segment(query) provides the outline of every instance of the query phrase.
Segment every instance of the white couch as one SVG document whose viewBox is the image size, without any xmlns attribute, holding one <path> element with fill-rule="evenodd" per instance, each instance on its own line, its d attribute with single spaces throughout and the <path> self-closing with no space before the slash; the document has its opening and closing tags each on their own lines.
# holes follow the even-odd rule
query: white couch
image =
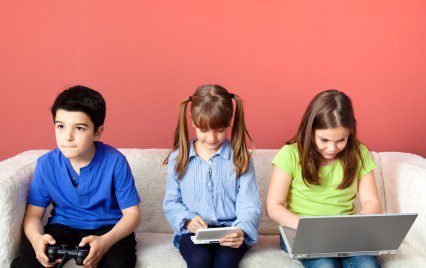
<svg viewBox="0 0 426 268">
<path fill-rule="evenodd" d="M 381 257 L 381 261 L 384 267 L 426 267 L 426 159 L 412 154 L 400 153 L 373 153 L 376 164 L 375 174 L 381 200 L 383 212 L 391 213 L 404 212 L 418 212 L 418 217 L 396 255 Z M 142 200 L 141 204 L 142 216 L 141 224 L 136 231 L 138 244 L 137 249 L 137 267 L 185 267 L 185 263 L 178 251 L 172 244 L 172 231 L 163 213 L 162 204 L 165 190 L 166 172 L 166 167 L 161 165 L 167 150 L 163 149 L 121 149 L 129 162 Z M 37 158 L 46 152 L 41 150 L 24 152 L 0 163 L 0 267 L 9 267 L 12 259 L 18 255 L 23 234 L 22 223 L 26 202 L 26 197 Z M 258 185 L 263 205 L 262 217 L 259 232 L 259 240 L 245 256 L 241 262 L 241 267 L 301 267 L 300 262 L 291 259 L 280 249 L 277 225 L 267 218 L 265 211 L 266 194 L 272 167 L 270 162 L 278 150 L 268 150 L 260 149 L 255 151 L 253 156 Z M 65 267 L 75 267 L 75 262 L 70 260 Z"/>
</svg>

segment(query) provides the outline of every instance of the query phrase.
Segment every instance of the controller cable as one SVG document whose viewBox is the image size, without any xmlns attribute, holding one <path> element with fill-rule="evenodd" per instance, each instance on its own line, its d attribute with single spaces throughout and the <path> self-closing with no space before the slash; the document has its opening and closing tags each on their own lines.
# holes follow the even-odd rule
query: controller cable
<svg viewBox="0 0 426 268">
<path fill-rule="evenodd" d="M 66 263 L 64 261 L 68 255 L 68 252 L 66 252 L 63 257 L 57 268 L 59 268 L 64 267 L 62 266 Z"/>
</svg>

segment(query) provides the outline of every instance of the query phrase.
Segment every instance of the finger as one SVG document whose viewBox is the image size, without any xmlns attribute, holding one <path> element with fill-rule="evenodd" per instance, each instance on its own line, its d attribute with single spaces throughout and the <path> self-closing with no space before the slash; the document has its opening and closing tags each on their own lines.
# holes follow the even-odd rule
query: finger
<svg viewBox="0 0 426 268">
<path fill-rule="evenodd" d="M 84 236 L 79 244 L 80 247 L 82 247 L 86 245 L 86 244 L 90 244 L 92 242 L 93 238 L 93 236 L 86 236 L 85 238 Z"/>
<path fill-rule="evenodd" d="M 196 219 L 201 226 L 203 228 L 207 228 L 208 226 L 208 224 L 199 216 L 197 216 Z"/>
<path fill-rule="evenodd" d="M 91 259 L 95 257 L 96 253 L 96 252 L 95 248 L 91 248 L 89 251 L 89 252 L 88 256 L 84 259 L 83 264 L 86 265 Z"/>
<path fill-rule="evenodd" d="M 226 238 L 234 238 L 238 237 L 238 233 L 232 233 L 228 235 L 227 234 Z"/>
<path fill-rule="evenodd" d="M 49 262 L 49 258 L 47 256 L 44 252 L 38 252 L 40 253 L 36 254 L 36 256 L 39 261 L 43 261 L 43 262 L 47 263 Z"/>
<path fill-rule="evenodd" d="M 50 235 L 48 234 L 46 234 L 42 236 L 42 242 L 43 240 L 44 244 L 48 244 L 47 243 L 51 245 L 54 245 L 56 242 L 54 238 Z"/>
<path fill-rule="evenodd" d="M 225 246 L 233 248 L 239 248 L 241 244 L 240 242 L 224 242 L 226 243 L 221 243 L 222 246 Z"/>
<path fill-rule="evenodd" d="M 194 229 L 196 230 L 202 228 L 203 228 L 203 226 L 200 222 L 196 221 L 195 220 L 193 224 L 192 224 Z"/>
<path fill-rule="evenodd" d="M 95 256 L 90 260 L 88 261 L 86 265 L 90 267 L 96 267 L 96 263 L 97 264 L 99 260 L 99 256 Z"/>
</svg>

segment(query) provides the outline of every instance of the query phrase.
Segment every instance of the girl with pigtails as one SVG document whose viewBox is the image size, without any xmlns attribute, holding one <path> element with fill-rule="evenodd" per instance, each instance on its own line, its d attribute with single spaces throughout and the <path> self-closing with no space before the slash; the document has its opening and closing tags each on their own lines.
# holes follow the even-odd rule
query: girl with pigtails
<svg viewBox="0 0 426 268">
<path fill-rule="evenodd" d="M 173 243 L 179 250 L 189 267 L 237 267 L 242 257 L 257 240 L 261 208 L 252 160 L 247 148 L 246 137 L 252 142 L 244 121 L 244 114 L 242 101 L 237 95 L 229 93 L 226 89 L 218 85 L 203 85 L 198 88 L 194 94 L 182 102 L 179 107 L 180 111 L 177 127 L 175 131 L 173 147 L 163 164 L 168 165 L 167 185 L 163 208 L 166 216 L 174 231 Z M 194 244 L 190 238 L 200 228 L 226 227 L 233 226 L 238 228 L 236 232 L 221 239 L 220 244 Z M 195 138 L 189 139 L 188 134 L 187 109 L 190 105 L 190 122 L 195 131 Z M 231 128 L 231 140 L 226 139 L 229 128 Z M 233 100 L 235 100 L 235 115 L 231 127 L 231 122 L 234 112 Z"/>
</svg>

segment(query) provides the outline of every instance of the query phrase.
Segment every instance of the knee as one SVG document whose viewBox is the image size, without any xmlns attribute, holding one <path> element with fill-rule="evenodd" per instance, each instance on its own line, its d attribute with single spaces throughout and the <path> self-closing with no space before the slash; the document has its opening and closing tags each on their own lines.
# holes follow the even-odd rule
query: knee
<svg viewBox="0 0 426 268">
<path fill-rule="evenodd" d="M 340 267 L 340 263 L 337 259 L 329 258 L 320 258 L 316 259 L 302 260 L 303 266 L 307 268 L 312 268 L 316 267 L 321 268 L 331 268 Z"/>
<path fill-rule="evenodd" d="M 208 254 L 201 254 L 198 252 L 195 251 L 190 254 L 186 260 L 188 267 L 192 268 L 193 267 L 210 267 L 211 261 L 211 256 Z"/>
<path fill-rule="evenodd" d="M 234 255 L 230 254 L 223 254 L 221 255 L 216 257 L 215 262 L 215 267 L 224 267 L 224 268 L 238 267 L 239 261 Z"/>
<path fill-rule="evenodd" d="M 98 267 L 105 268 L 120 268 L 135 267 L 136 261 L 136 257 L 135 255 L 123 254 L 106 254 L 101 260 L 98 266 Z"/>
</svg>

